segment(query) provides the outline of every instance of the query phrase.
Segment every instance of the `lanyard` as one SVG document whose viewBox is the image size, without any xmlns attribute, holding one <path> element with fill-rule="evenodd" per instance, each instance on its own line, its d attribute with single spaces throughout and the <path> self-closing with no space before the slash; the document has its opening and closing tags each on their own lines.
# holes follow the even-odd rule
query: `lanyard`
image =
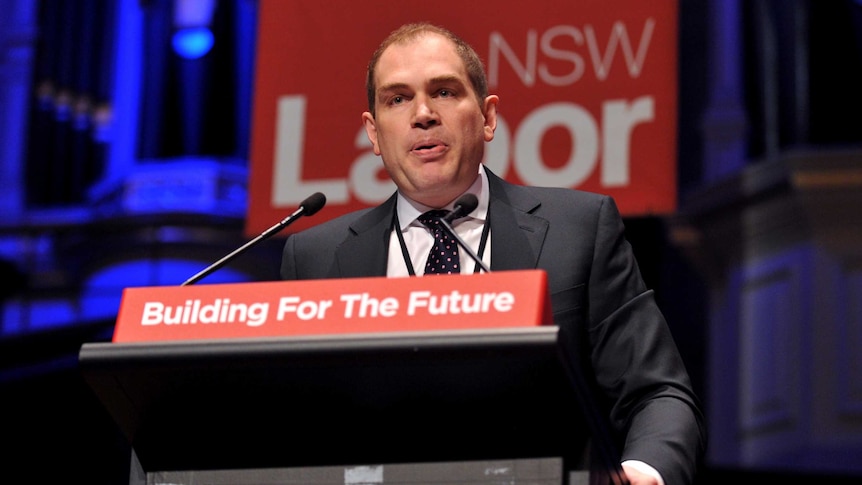
<svg viewBox="0 0 862 485">
<path fill-rule="evenodd" d="M 397 235 L 406 267 L 410 276 L 415 276 L 415 271 L 410 256 L 409 251 L 404 240 L 398 219 L 397 210 L 395 210 L 393 216 L 392 229 Z M 486 213 L 486 219 L 484 223 L 477 255 L 481 259 L 483 255 L 489 234 L 490 218 Z M 478 263 L 475 263 L 473 273 L 479 273 L 480 267 Z"/>
</svg>

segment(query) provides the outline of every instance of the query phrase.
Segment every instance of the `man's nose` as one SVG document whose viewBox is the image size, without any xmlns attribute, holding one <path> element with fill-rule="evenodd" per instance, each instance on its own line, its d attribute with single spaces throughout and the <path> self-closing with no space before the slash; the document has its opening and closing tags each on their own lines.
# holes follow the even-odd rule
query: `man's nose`
<svg viewBox="0 0 862 485">
<path fill-rule="evenodd" d="M 434 108 L 432 98 L 421 96 L 416 98 L 414 117 L 413 124 L 414 127 L 425 128 L 439 123 L 439 119 L 435 109 Z"/>
</svg>

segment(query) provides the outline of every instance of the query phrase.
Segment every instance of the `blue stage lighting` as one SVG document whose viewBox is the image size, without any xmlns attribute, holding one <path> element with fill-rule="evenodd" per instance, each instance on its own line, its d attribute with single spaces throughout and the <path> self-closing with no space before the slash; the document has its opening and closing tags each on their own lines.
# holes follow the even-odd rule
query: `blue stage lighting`
<svg viewBox="0 0 862 485">
<path fill-rule="evenodd" d="M 182 57 L 188 59 L 197 59 L 207 54 L 211 49 L 214 43 L 214 35 L 207 27 L 195 27 L 193 28 L 186 28 L 180 29 L 173 34 L 172 44 L 175 52 Z"/>
</svg>

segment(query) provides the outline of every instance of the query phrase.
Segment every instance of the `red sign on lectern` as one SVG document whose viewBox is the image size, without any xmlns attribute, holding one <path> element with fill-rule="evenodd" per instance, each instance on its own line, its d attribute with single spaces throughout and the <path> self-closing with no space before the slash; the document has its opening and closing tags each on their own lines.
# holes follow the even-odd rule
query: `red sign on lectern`
<svg viewBox="0 0 862 485">
<path fill-rule="evenodd" d="M 389 332 L 537 326 L 552 323 L 545 271 L 519 270 L 480 274 L 401 278 L 377 277 L 319 280 L 259 282 L 169 287 L 132 287 L 124 290 L 113 338 L 113 342 L 125 342 L 266 337 L 379 332 Z"/>
</svg>

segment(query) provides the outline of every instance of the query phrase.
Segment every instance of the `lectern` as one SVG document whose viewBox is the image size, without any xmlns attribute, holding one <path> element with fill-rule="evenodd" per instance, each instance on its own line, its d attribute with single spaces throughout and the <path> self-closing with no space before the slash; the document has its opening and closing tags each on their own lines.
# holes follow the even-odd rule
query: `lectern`
<svg viewBox="0 0 862 485">
<path fill-rule="evenodd" d="M 83 345 L 78 359 L 85 378 L 125 434 L 144 473 L 168 472 L 229 473 L 233 483 L 264 483 L 260 475 L 296 468 L 373 465 L 460 463 L 500 460 L 559 458 L 561 483 L 568 483 L 571 471 L 582 470 L 592 484 L 623 484 L 617 451 L 577 369 L 574 338 L 555 325 L 514 324 L 502 317 L 500 327 L 473 328 L 466 313 L 463 328 L 412 327 L 409 321 L 402 325 L 408 330 L 295 335 L 90 343 Z M 293 302 L 299 289 L 287 282 L 273 283 L 280 299 L 289 296 Z M 209 285 L 226 292 L 236 285 Z"/>
</svg>

